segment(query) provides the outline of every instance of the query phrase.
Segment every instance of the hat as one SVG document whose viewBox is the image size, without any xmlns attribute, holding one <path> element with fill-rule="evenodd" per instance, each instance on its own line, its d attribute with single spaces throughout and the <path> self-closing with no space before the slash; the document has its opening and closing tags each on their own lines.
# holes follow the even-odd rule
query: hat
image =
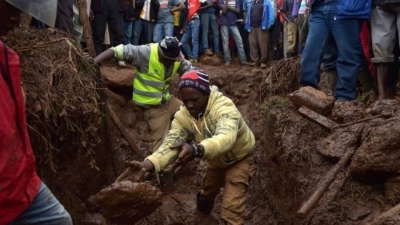
<svg viewBox="0 0 400 225">
<path fill-rule="evenodd" d="M 194 88 L 206 94 L 210 94 L 211 90 L 210 87 L 209 78 L 207 74 L 204 71 L 200 70 L 192 70 L 187 72 L 181 77 L 179 85 L 179 89 L 186 87 L 189 87 Z"/>
<path fill-rule="evenodd" d="M 177 38 L 175 37 L 167 36 L 159 42 L 158 47 L 159 51 L 163 57 L 164 57 L 171 60 L 181 61 L 184 58 L 182 53 L 181 52 L 181 47 L 180 49 L 181 44 Z"/>
</svg>

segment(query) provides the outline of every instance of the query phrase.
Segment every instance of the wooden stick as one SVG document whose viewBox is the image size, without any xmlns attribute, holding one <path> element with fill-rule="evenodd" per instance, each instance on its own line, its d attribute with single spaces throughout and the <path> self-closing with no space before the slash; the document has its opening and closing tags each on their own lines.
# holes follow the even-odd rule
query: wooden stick
<svg viewBox="0 0 400 225">
<path fill-rule="evenodd" d="M 302 204 L 301 208 L 296 212 L 296 216 L 300 217 L 301 218 L 305 218 L 312 209 L 313 209 L 320 199 L 328 189 L 330 185 L 334 180 L 336 176 L 343 167 L 345 167 L 350 160 L 354 154 L 357 148 L 356 146 L 351 146 L 346 153 L 334 167 L 330 169 L 330 170 L 319 184 L 316 190 L 308 200 Z"/>
<path fill-rule="evenodd" d="M 141 157 L 142 156 L 138 148 L 134 142 L 130 135 L 124 127 L 120 121 L 118 117 L 108 103 L 107 104 L 107 108 L 110 115 L 113 120 L 117 126 L 118 128 L 121 132 L 130 145 L 133 150 Z"/>
<path fill-rule="evenodd" d="M 79 12 L 80 20 L 83 26 L 83 34 L 86 44 L 88 48 L 89 55 L 94 58 L 96 55 L 92 34 L 92 32 L 89 20 L 89 16 L 87 13 L 87 5 L 86 0 L 78 0 Z"/>
<path fill-rule="evenodd" d="M 374 218 L 372 221 L 367 224 L 368 225 L 377 225 L 384 224 L 385 220 L 392 217 L 400 214 L 400 204 L 398 204 L 387 211 Z"/>
<path fill-rule="evenodd" d="M 333 128 L 336 128 L 343 127 L 359 123 L 363 122 L 376 118 L 383 117 L 383 115 L 375 115 L 377 116 L 373 116 L 362 119 L 352 122 L 350 122 L 345 124 L 341 124 L 336 127 Z"/>
</svg>

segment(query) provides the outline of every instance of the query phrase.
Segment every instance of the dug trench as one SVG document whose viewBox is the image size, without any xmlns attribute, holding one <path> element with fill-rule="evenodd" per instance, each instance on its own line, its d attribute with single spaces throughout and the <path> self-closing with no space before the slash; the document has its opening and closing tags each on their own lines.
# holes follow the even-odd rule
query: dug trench
<svg viewBox="0 0 400 225">
<path fill-rule="evenodd" d="M 173 190 L 162 194 L 156 176 L 150 176 L 147 183 L 113 183 L 126 169 L 125 160 L 140 160 L 150 154 L 148 128 L 140 109 L 132 103 L 130 96 L 133 74 L 133 67 L 117 68 L 114 62 L 107 62 L 97 73 L 82 56 L 81 50 L 64 40 L 57 34 L 44 31 L 17 30 L 8 36 L 7 43 L 17 51 L 21 59 L 23 86 L 27 94 L 27 114 L 33 148 L 37 157 L 38 172 L 44 181 L 71 214 L 75 224 L 222 224 L 219 218 L 222 197 L 217 198 L 212 213 L 208 216 L 196 213 L 195 195 L 200 189 L 206 166 L 205 161 L 195 160 L 178 171 L 173 178 Z M 274 62 L 265 70 L 237 65 L 225 66 L 212 66 L 200 63 L 195 64 L 196 68 L 205 70 L 209 74 L 212 84 L 234 101 L 256 138 L 255 155 L 257 162 L 257 170 L 249 185 L 246 210 L 243 216 L 247 224 L 399 224 L 400 180 L 398 172 L 400 168 L 400 117 L 398 100 L 387 100 L 368 105 L 359 100 L 336 107 L 326 117 L 345 126 L 329 129 L 300 114 L 297 107 L 289 101 L 287 95 L 298 89 L 299 57 Z M 100 206 L 95 197 L 111 189 L 119 191 L 113 198 L 103 198 L 104 202 Z M 132 140 L 126 138 L 110 114 L 109 107 Z M 175 77 L 171 84 L 171 93 L 178 96 L 177 83 L 179 78 Z M 121 219 L 120 214 L 130 212 L 134 216 L 129 219 Z M 101 74 L 103 82 L 96 84 L 96 75 Z M 320 193 L 321 198 L 314 199 L 316 192 Z M 138 153 L 131 146 L 133 142 L 137 147 Z M 106 210 L 102 205 L 115 206 Z"/>
</svg>

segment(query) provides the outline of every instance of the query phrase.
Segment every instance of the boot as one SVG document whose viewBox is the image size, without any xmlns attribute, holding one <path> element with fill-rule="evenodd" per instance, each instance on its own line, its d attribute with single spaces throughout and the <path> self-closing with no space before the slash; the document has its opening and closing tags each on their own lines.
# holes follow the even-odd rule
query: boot
<svg viewBox="0 0 400 225">
<path fill-rule="evenodd" d="M 197 200 L 197 210 L 205 214 L 210 214 L 213 208 L 214 204 L 214 200 L 205 199 L 201 197 L 201 193 L 200 192 L 196 194 Z"/>
<path fill-rule="evenodd" d="M 357 75 L 360 82 L 362 86 L 363 90 L 364 93 L 373 90 L 375 86 L 373 80 L 367 67 L 363 67 L 365 68 L 360 69 Z"/>
<path fill-rule="evenodd" d="M 325 71 L 324 73 L 326 77 L 326 81 L 328 85 L 328 93 L 326 94 L 333 96 L 334 94 L 335 89 L 337 81 L 337 79 L 338 75 L 336 70 L 331 70 L 329 71 Z"/>
<path fill-rule="evenodd" d="M 379 96 L 378 99 L 381 100 L 385 99 L 387 98 L 386 94 L 387 82 L 388 75 L 389 65 L 388 63 L 379 63 L 381 64 L 376 64 L 377 72 L 376 76 L 377 80 Z"/>
</svg>

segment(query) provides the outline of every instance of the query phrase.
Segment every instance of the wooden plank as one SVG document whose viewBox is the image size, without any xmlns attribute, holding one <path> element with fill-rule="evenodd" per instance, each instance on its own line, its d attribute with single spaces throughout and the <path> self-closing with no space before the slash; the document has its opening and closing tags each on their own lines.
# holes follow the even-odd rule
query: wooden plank
<svg viewBox="0 0 400 225">
<path fill-rule="evenodd" d="M 109 114 L 114 122 L 125 138 L 128 142 L 132 149 L 141 157 L 142 157 L 141 153 L 128 132 L 124 127 L 120 121 L 118 117 L 108 103 L 106 103 Z"/>
<path fill-rule="evenodd" d="M 331 120 L 309 109 L 303 106 L 298 109 L 299 113 L 300 113 L 310 119 L 331 130 L 332 129 L 338 126 L 338 124 Z"/>
</svg>

